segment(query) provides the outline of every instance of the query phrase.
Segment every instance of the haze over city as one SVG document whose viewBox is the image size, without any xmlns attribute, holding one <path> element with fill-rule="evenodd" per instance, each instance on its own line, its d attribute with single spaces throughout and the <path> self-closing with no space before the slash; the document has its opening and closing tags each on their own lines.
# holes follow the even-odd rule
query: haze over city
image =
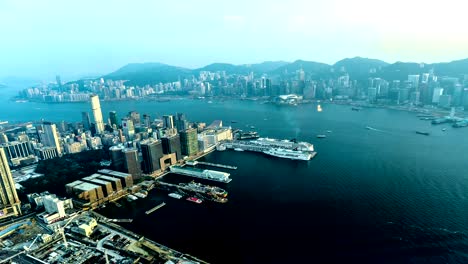
<svg viewBox="0 0 468 264">
<path fill-rule="evenodd" d="M 449 0 L 442 3 L 434 1 L 372 1 L 368 0 L 350 1 L 303 1 L 297 0 L 274 3 L 270 1 L 193 1 L 141 1 L 137 3 L 124 1 L 81 1 L 77 2 L 49 1 L 7 1 L 0 2 L 0 32 L 2 36 L 0 70 L 0 77 L 11 76 L 30 77 L 42 80 L 51 80 L 59 73 L 64 80 L 106 74 L 132 62 L 160 62 L 183 67 L 196 68 L 215 62 L 242 64 L 274 60 L 293 61 L 299 59 L 332 63 L 344 58 L 358 56 L 381 59 L 391 63 L 398 61 L 437 62 L 468 58 L 468 39 L 464 13 L 467 6 L 465 1 Z"/>
</svg>

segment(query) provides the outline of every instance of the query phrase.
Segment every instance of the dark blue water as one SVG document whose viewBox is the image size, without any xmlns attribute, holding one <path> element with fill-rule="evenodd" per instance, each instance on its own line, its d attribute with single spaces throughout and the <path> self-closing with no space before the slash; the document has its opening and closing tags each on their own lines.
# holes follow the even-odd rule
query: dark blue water
<svg viewBox="0 0 468 264">
<path fill-rule="evenodd" d="M 240 121 L 235 126 L 239 128 L 255 125 L 261 135 L 279 138 L 297 138 L 314 144 L 319 154 L 310 162 L 283 160 L 254 153 L 229 151 L 212 153 L 204 158 L 208 161 L 235 165 L 239 168 L 231 172 L 232 182 L 221 186 L 229 190 L 229 202 L 225 204 L 213 204 L 206 202 L 200 205 L 168 198 L 163 191 L 154 190 L 149 197 L 123 209 L 109 206 L 102 212 L 113 217 L 134 217 L 136 221 L 127 227 L 164 244 L 215 263 L 322 263 L 468 263 L 468 129 L 454 129 L 448 126 L 432 126 L 426 121 L 417 120 L 415 114 L 383 109 L 366 109 L 357 113 L 346 106 L 322 104 L 323 112 L 316 112 L 316 104 L 288 108 L 251 102 L 231 101 L 209 103 L 205 101 L 175 100 L 163 103 L 139 102 L 102 103 L 104 115 L 111 110 L 117 110 L 121 116 L 132 109 L 155 116 L 168 113 L 185 112 L 191 120 L 211 122 L 216 119 Z M 15 120 L 41 119 L 79 121 L 81 111 L 88 110 L 88 104 L 70 104 L 52 105 L 8 102 L 0 105 L 0 119 Z M 143 212 L 162 201 L 168 202 L 165 207 L 147 217 Z M 167 181 L 178 182 L 191 180 L 181 176 L 168 176 Z M 325 134 L 325 130 L 331 130 L 326 139 L 317 140 L 315 134 Z M 416 135 L 415 130 L 430 131 L 430 136 Z M 365 130 L 366 126 L 375 127 L 377 131 Z"/>
</svg>

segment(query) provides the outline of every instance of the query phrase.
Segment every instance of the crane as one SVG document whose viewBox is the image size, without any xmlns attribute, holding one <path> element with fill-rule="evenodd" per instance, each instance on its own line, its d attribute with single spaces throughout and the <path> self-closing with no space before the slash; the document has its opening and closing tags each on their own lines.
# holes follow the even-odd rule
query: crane
<svg viewBox="0 0 468 264">
<path fill-rule="evenodd" d="M 79 216 L 79 214 L 75 214 L 77 215 L 72 216 L 66 223 L 63 227 L 58 226 L 58 230 L 62 236 L 63 241 L 66 248 L 68 248 L 68 244 L 66 240 L 66 238 L 64 232 L 64 228 L 70 224 L 72 220 L 78 216 Z"/>
<path fill-rule="evenodd" d="M 25 246 L 23 247 L 26 252 L 30 251 L 31 248 L 37 240 L 37 239 L 41 237 L 41 234 L 38 234 L 31 244 L 29 246 Z"/>
</svg>

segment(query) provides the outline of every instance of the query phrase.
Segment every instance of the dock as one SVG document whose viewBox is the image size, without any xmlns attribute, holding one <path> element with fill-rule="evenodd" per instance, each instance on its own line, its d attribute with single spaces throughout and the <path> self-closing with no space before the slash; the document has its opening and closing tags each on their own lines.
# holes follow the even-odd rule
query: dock
<svg viewBox="0 0 468 264">
<path fill-rule="evenodd" d="M 204 165 L 213 167 L 217 167 L 222 168 L 236 170 L 237 168 L 237 166 L 233 166 L 229 165 L 219 164 L 207 162 L 199 161 L 192 161 L 185 164 L 193 166 L 200 164 L 200 165 Z"/>
<path fill-rule="evenodd" d="M 163 201 L 162 203 L 156 206 L 151 209 L 146 211 L 145 214 L 148 215 L 152 213 L 157 210 L 166 205 L 165 201 L 164 203 Z"/>
<path fill-rule="evenodd" d="M 204 193 L 204 192 L 200 190 L 197 190 L 193 189 L 178 185 L 164 182 L 159 181 L 158 183 L 162 186 L 173 188 L 175 188 L 179 190 L 182 190 L 190 192 L 197 192 L 205 194 Z"/>
</svg>

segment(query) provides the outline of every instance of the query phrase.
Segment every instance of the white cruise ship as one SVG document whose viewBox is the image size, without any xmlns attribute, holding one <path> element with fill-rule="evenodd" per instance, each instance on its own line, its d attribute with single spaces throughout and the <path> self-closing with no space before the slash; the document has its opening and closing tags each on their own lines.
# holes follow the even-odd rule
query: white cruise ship
<svg viewBox="0 0 468 264">
<path fill-rule="evenodd" d="M 276 147 L 278 148 L 295 149 L 299 151 L 313 152 L 315 147 L 311 144 L 307 142 L 298 142 L 287 140 L 282 140 L 267 138 L 259 138 L 259 139 L 251 141 L 250 142 L 250 143 L 265 146 L 269 146 L 274 148 Z"/>
<path fill-rule="evenodd" d="M 310 160 L 313 156 L 311 153 L 286 149 L 276 148 L 272 148 L 265 151 L 264 152 L 265 154 L 282 158 L 286 158 L 296 160 Z"/>
</svg>

